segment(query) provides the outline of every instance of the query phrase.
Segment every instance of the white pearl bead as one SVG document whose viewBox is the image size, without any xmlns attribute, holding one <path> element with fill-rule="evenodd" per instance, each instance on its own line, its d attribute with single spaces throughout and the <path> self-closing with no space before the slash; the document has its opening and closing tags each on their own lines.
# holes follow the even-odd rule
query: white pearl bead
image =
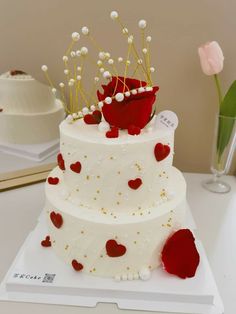
<svg viewBox="0 0 236 314">
<path fill-rule="evenodd" d="M 83 113 L 80 111 L 79 110 L 78 115 L 80 118 L 83 117 Z"/>
<path fill-rule="evenodd" d="M 137 273 L 136 272 L 133 276 L 133 277 L 134 280 L 138 280 L 139 278 L 139 274 Z"/>
<path fill-rule="evenodd" d="M 140 87 L 139 89 L 138 87 L 138 92 L 141 93 L 142 93 L 146 90 L 145 89 L 144 87 Z"/>
<path fill-rule="evenodd" d="M 138 59 L 137 63 L 140 64 L 144 63 L 143 62 L 142 59 Z"/>
<path fill-rule="evenodd" d="M 81 51 L 79 50 L 76 51 L 76 56 L 79 57 L 81 56 Z"/>
<path fill-rule="evenodd" d="M 59 86 L 62 88 L 64 88 L 65 84 L 62 82 L 58 84 L 60 85 Z"/>
<path fill-rule="evenodd" d="M 64 72 L 64 74 L 68 75 L 69 74 L 69 70 L 67 69 L 65 69 Z"/>
<path fill-rule="evenodd" d="M 143 267 L 139 272 L 140 279 L 144 280 L 148 280 L 151 276 L 151 272 L 147 267 Z"/>
<path fill-rule="evenodd" d="M 72 87 L 74 84 L 74 82 L 73 81 L 69 81 L 68 84 L 68 86 Z"/>
<path fill-rule="evenodd" d="M 95 82 L 98 82 L 99 81 L 99 77 L 94 77 Z"/>
<path fill-rule="evenodd" d="M 131 95 L 129 91 L 126 91 L 125 94 L 126 97 L 129 97 Z"/>
<path fill-rule="evenodd" d="M 105 100 L 106 105 L 107 104 L 111 104 L 112 102 L 112 98 L 110 97 L 106 97 Z"/>
<path fill-rule="evenodd" d="M 89 109 L 86 107 L 85 106 L 82 110 L 82 113 L 85 115 L 89 113 Z"/>
<path fill-rule="evenodd" d="M 137 93 L 137 91 L 138 90 L 135 89 L 131 90 L 131 93 L 134 95 L 138 94 Z"/>
<path fill-rule="evenodd" d="M 146 39 L 147 42 L 151 42 L 152 38 L 151 36 L 147 36 Z"/>
<path fill-rule="evenodd" d="M 115 96 L 116 101 L 121 102 L 124 100 L 124 94 L 122 93 L 117 93 Z"/>
<path fill-rule="evenodd" d="M 150 67 L 150 70 L 152 73 L 155 72 L 155 68 L 154 67 Z"/>
<path fill-rule="evenodd" d="M 45 65 L 42 65 L 41 70 L 44 72 L 46 72 L 48 69 L 49 68 Z"/>
<path fill-rule="evenodd" d="M 148 50 L 146 49 L 148 48 L 143 48 L 143 50 L 142 50 L 144 54 L 146 54 Z"/>
<path fill-rule="evenodd" d="M 56 88 L 52 88 L 52 93 L 55 94 L 56 94 L 57 91 Z"/>
<path fill-rule="evenodd" d="M 101 101 L 97 103 L 99 104 L 98 105 L 98 106 L 100 110 L 103 106 L 103 102 Z"/>
<path fill-rule="evenodd" d="M 130 60 L 127 60 L 126 63 L 128 66 L 131 64 Z"/>
<path fill-rule="evenodd" d="M 81 67 L 79 65 L 77 68 L 78 73 L 79 72 L 81 71 Z"/>
<path fill-rule="evenodd" d="M 153 90 L 153 87 L 149 86 L 148 86 L 144 89 L 148 92 Z"/>
<path fill-rule="evenodd" d="M 147 24 L 145 20 L 140 20 L 138 24 L 139 28 L 144 29 L 145 29 Z"/>
<path fill-rule="evenodd" d="M 72 115 L 73 119 L 76 119 L 77 117 L 77 113 L 73 113 Z"/>
<path fill-rule="evenodd" d="M 103 74 L 103 77 L 108 79 L 111 78 L 111 73 L 109 71 L 105 71 Z"/>
<path fill-rule="evenodd" d="M 102 51 L 100 52 L 99 53 L 99 59 L 104 60 L 106 56 L 105 54 L 106 53 Z"/>
<path fill-rule="evenodd" d="M 66 62 L 68 61 L 68 58 L 65 54 L 62 58 L 63 61 Z"/>
<path fill-rule="evenodd" d="M 105 54 L 106 59 L 109 59 L 111 55 L 109 54 L 111 53 L 107 52 Z"/>
<path fill-rule="evenodd" d="M 73 32 L 71 36 L 73 41 L 78 41 L 80 38 L 80 36 L 78 32 Z"/>
<path fill-rule="evenodd" d="M 97 63 L 98 66 L 102 66 L 102 64 L 103 64 L 101 60 L 98 60 Z"/>
<path fill-rule="evenodd" d="M 133 43 L 133 39 L 134 39 L 133 35 L 130 35 L 128 38 L 128 42 L 129 44 Z"/>
<path fill-rule="evenodd" d="M 85 27 L 82 27 L 81 31 L 84 36 L 85 34 L 85 36 L 89 34 L 89 30 L 88 27 L 84 26 Z"/>
<path fill-rule="evenodd" d="M 110 130 L 110 126 L 107 122 L 103 121 L 101 122 L 100 122 L 98 126 L 98 130 L 101 132 L 106 132 Z"/>
<path fill-rule="evenodd" d="M 82 78 L 81 75 L 77 75 L 77 77 L 76 77 L 79 82 Z"/>
<path fill-rule="evenodd" d="M 80 51 L 81 51 L 81 55 L 85 56 L 86 55 L 88 54 L 88 48 L 86 47 L 82 47 Z"/>
<path fill-rule="evenodd" d="M 69 124 L 70 123 L 74 120 L 73 119 L 72 115 L 68 115 L 66 118 L 66 120 Z"/>
<path fill-rule="evenodd" d="M 108 62 L 108 64 L 112 65 L 114 62 L 114 60 L 113 59 L 109 59 Z"/>
<path fill-rule="evenodd" d="M 120 64 L 123 60 L 123 58 L 122 57 L 118 57 L 118 61 Z"/>
<path fill-rule="evenodd" d="M 112 11 L 110 14 L 111 19 L 114 20 L 118 18 L 118 12 L 116 11 Z"/>
<path fill-rule="evenodd" d="M 123 34 L 128 34 L 128 29 L 127 28 L 123 28 L 122 31 Z"/>
<path fill-rule="evenodd" d="M 100 68 L 100 72 L 103 73 L 105 71 L 104 68 Z"/>
<path fill-rule="evenodd" d="M 75 57 L 76 54 L 75 51 L 71 51 L 70 55 L 71 55 L 72 58 Z"/>
<path fill-rule="evenodd" d="M 95 111 L 96 109 L 95 105 L 91 105 L 90 107 L 91 111 Z"/>
</svg>

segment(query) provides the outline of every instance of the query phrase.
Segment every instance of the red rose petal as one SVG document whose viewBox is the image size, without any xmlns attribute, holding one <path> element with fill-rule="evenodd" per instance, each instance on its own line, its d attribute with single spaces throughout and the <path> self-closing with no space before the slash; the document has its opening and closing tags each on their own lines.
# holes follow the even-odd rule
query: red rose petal
<svg viewBox="0 0 236 314">
<path fill-rule="evenodd" d="M 74 259 L 73 261 L 72 259 L 71 265 L 72 263 L 72 267 L 75 269 L 73 270 L 80 271 L 83 269 L 83 265 L 81 263 L 77 262 L 78 261 Z"/>
<path fill-rule="evenodd" d="M 63 223 L 63 219 L 60 213 L 55 213 L 54 211 L 50 213 L 50 218 L 54 226 L 59 229 L 59 227 L 60 229 Z"/>
<path fill-rule="evenodd" d="M 111 257 L 118 257 L 123 256 L 126 252 L 126 247 L 124 245 L 120 244 L 117 243 L 116 240 L 112 239 L 106 242 L 106 251 L 108 256 Z"/>
<path fill-rule="evenodd" d="M 200 258 L 199 254 L 195 245 L 195 239 L 192 233 L 189 229 L 180 229 L 171 236 L 166 242 L 164 246 L 161 254 L 162 262 L 166 271 L 179 277 L 184 279 L 188 277 L 195 277 L 196 270 L 199 264 Z"/>
<path fill-rule="evenodd" d="M 155 146 L 154 150 L 154 154 L 156 159 L 158 162 L 163 160 L 169 155 L 170 151 L 170 147 L 168 145 L 164 145 L 161 143 L 157 143 Z"/>
<path fill-rule="evenodd" d="M 139 135 L 141 133 L 141 129 L 139 127 L 132 125 L 128 127 L 128 134 L 131 135 Z"/>
<path fill-rule="evenodd" d="M 57 177 L 48 177 L 47 181 L 48 181 L 49 184 L 53 185 L 57 185 L 59 182 L 59 178 Z"/>
<path fill-rule="evenodd" d="M 76 173 L 80 173 L 81 171 L 81 167 L 82 167 L 80 162 L 78 161 L 75 163 L 70 165 L 70 169 L 74 172 Z"/>
<path fill-rule="evenodd" d="M 61 153 L 60 152 L 57 156 L 57 159 L 58 165 L 61 170 L 65 170 L 65 165 L 63 157 Z"/>
<path fill-rule="evenodd" d="M 139 188 L 142 184 L 142 182 L 141 178 L 137 178 L 134 180 L 130 180 L 129 179 L 128 184 L 130 188 L 135 190 Z"/>
<path fill-rule="evenodd" d="M 111 130 L 106 132 L 106 137 L 109 138 L 115 138 L 119 137 L 119 129 L 116 127 L 111 127 Z"/>
<path fill-rule="evenodd" d="M 41 245 L 44 247 L 51 247 L 51 245 L 50 236 L 46 236 L 46 238 L 45 239 L 41 241 Z"/>
</svg>

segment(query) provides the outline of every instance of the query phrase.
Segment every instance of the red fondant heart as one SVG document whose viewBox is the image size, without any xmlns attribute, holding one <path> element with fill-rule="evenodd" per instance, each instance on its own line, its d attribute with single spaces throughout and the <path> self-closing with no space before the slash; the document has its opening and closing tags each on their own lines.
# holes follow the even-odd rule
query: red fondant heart
<svg viewBox="0 0 236 314">
<path fill-rule="evenodd" d="M 70 165 L 70 169 L 74 172 L 79 173 L 81 172 L 81 164 L 78 160 L 76 163 Z"/>
<path fill-rule="evenodd" d="M 46 238 L 45 239 L 41 241 L 41 245 L 44 247 L 51 247 L 51 245 L 50 236 L 46 236 Z"/>
<path fill-rule="evenodd" d="M 99 110 L 95 110 L 92 114 L 86 114 L 84 117 L 84 122 L 87 124 L 99 124 L 101 122 L 102 116 L 101 112 Z"/>
<path fill-rule="evenodd" d="M 111 130 L 106 132 L 106 137 L 109 138 L 117 138 L 119 135 L 119 131 L 118 127 L 111 127 Z"/>
<path fill-rule="evenodd" d="M 177 275 L 179 277 L 184 279 L 188 277 L 194 277 L 197 268 L 199 264 L 200 258 L 199 254 L 195 245 L 195 239 L 192 233 L 189 229 L 180 229 L 171 236 L 166 242 L 162 251 L 161 256 L 164 267 L 167 272 L 173 274 Z"/>
<path fill-rule="evenodd" d="M 48 181 L 49 184 L 53 185 L 57 185 L 59 182 L 59 178 L 57 177 L 48 177 L 47 181 Z"/>
<path fill-rule="evenodd" d="M 169 155 L 170 151 L 170 147 L 168 145 L 164 145 L 161 143 L 157 143 L 155 146 L 154 150 L 154 154 L 157 161 L 161 161 L 167 157 Z"/>
<path fill-rule="evenodd" d="M 134 180 L 130 180 L 129 179 L 128 184 L 130 188 L 135 190 L 139 188 L 142 184 L 142 182 L 141 178 L 137 178 Z"/>
<path fill-rule="evenodd" d="M 65 165 L 63 157 L 61 153 L 60 152 L 57 156 L 57 159 L 58 165 L 61 170 L 65 170 Z"/>
<path fill-rule="evenodd" d="M 123 256 L 126 252 L 126 247 L 124 245 L 120 244 L 117 243 L 116 240 L 112 239 L 106 242 L 106 251 L 108 256 L 111 257 L 118 257 Z"/>
<path fill-rule="evenodd" d="M 75 269 L 73 270 L 80 271 L 83 269 L 83 265 L 81 263 L 77 262 L 78 261 L 74 259 L 73 261 L 72 259 L 71 265 L 72 263 L 72 267 Z"/>
<path fill-rule="evenodd" d="M 142 130 L 138 127 L 133 125 L 130 125 L 128 128 L 128 134 L 133 135 L 139 135 L 141 131 Z"/>
<path fill-rule="evenodd" d="M 54 226 L 59 229 L 62 225 L 63 223 L 63 219 L 60 213 L 55 213 L 54 211 L 50 213 L 50 218 Z"/>
</svg>

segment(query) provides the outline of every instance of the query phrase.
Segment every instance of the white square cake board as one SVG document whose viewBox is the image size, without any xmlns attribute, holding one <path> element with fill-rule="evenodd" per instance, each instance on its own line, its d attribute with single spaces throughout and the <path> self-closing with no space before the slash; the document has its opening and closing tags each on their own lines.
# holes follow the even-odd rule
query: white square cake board
<svg viewBox="0 0 236 314">
<path fill-rule="evenodd" d="M 224 310 L 203 246 L 199 240 L 196 241 L 201 260 L 195 277 L 184 280 L 166 273 L 160 267 L 152 272 L 152 276 L 150 280 L 146 281 L 126 281 L 116 282 L 112 279 L 102 278 L 91 276 L 81 273 L 75 273 L 75 271 L 59 259 L 54 253 L 52 249 L 41 247 L 40 243 L 47 233 L 47 228 L 44 216 L 40 215 L 37 226 L 28 236 L 24 243 L 0 286 L 0 300 L 10 301 L 66 305 L 94 307 L 99 303 L 116 303 L 120 309 L 155 311 L 174 313 L 213 314 L 222 314 Z M 189 220 L 186 227 L 193 227 L 191 214 L 188 214 Z"/>
<path fill-rule="evenodd" d="M 52 141 L 44 143 L 38 144 L 27 145 L 25 144 L 16 144 L 4 143 L 0 143 L 0 151 L 10 154 L 26 158 L 35 161 L 39 162 L 44 160 L 54 154 L 59 150 L 59 139 L 57 139 Z"/>
</svg>

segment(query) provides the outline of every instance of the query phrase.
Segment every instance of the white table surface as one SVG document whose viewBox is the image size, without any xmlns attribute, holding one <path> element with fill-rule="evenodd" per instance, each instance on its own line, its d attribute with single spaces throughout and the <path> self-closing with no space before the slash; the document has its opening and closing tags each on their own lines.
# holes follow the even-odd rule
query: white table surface
<svg viewBox="0 0 236 314">
<path fill-rule="evenodd" d="M 224 179 L 231 185 L 232 189 L 230 193 L 221 195 L 208 192 L 201 187 L 200 182 L 210 175 L 185 173 L 188 187 L 187 196 L 193 215 L 198 228 L 198 236 L 202 241 L 205 247 L 214 276 L 225 307 L 225 314 L 236 314 L 236 178 L 230 175 Z M 40 183 L 26 187 L 0 193 L 0 281 L 2 280 L 29 231 L 33 229 L 36 224 L 36 220 L 42 209 L 44 204 L 44 184 Z M 67 313 L 65 314 L 79 313 L 92 314 L 99 313 L 108 314 L 147 313 L 151 312 L 139 312 L 124 310 L 119 310 L 115 304 L 100 304 L 95 308 L 72 307 L 38 304 L 7 302 L 0 302 L 0 314 L 11 314 L 15 313 L 20 314 L 38 314 L 47 313 L 54 314 Z"/>
</svg>

